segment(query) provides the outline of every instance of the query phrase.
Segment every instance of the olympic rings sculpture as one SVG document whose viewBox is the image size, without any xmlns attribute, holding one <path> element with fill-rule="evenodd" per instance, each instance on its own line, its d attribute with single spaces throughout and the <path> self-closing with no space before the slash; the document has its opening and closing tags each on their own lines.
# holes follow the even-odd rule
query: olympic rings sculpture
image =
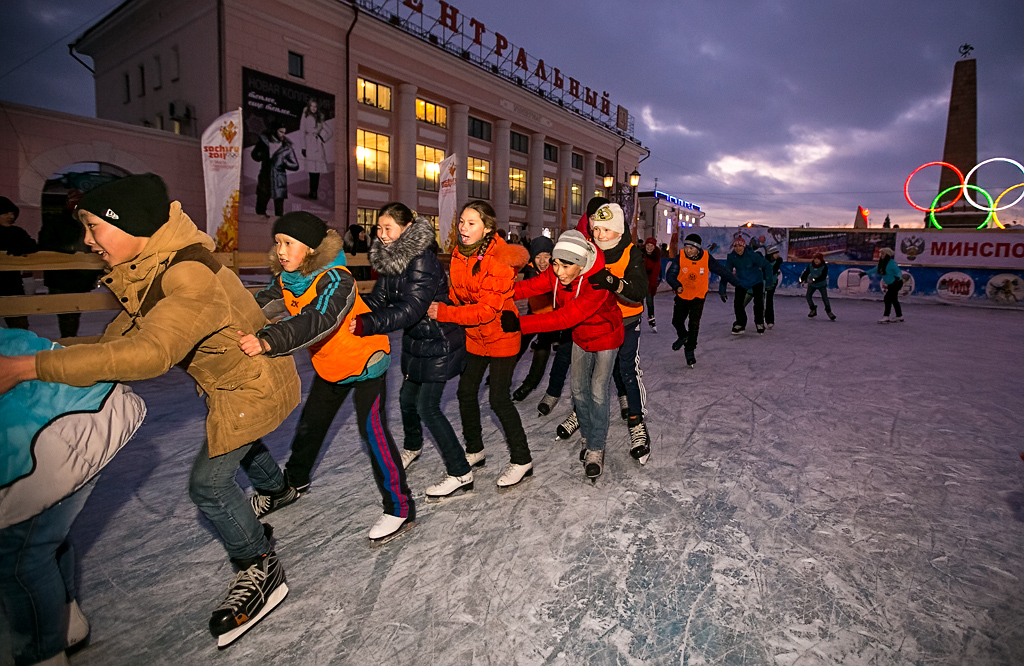
<svg viewBox="0 0 1024 666">
<path fill-rule="evenodd" d="M 955 166 L 947 162 L 936 161 L 927 163 L 920 166 L 911 173 L 905 181 L 904 192 L 907 202 L 914 208 L 923 212 L 928 213 L 930 221 L 938 228 L 943 228 L 936 222 L 935 213 L 951 208 L 962 197 L 975 208 L 988 213 L 986 219 L 978 228 L 986 226 L 990 220 L 994 221 L 998 227 L 1004 229 L 1004 225 L 998 220 L 997 211 L 1006 209 L 1016 205 L 1024 198 L 1024 190 L 1010 203 L 1002 206 L 998 205 L 1004 195 L 1017 188 L 1024 188 L 1024 181 L 1007 189 L 994 199 L 982 188 L 969 184 L 970 179 L 980 167 L 992 162 L 1006 162 L 1015 166 L 1024 174 L 1024 165 L 1012 159 L 999 157 L 988 159 L 975 165 L 966 176 Z M 909 184 L 913 177 L 920 171 L 929 166 L 947 167 L 956 173 L 960 183 L 941 192 L 934 200 L 930 208 L 925 208 L 918 205 L 911 199 L 909 192 Z M 983 194 L 988 199 L 989 205 L 984 207 L 974 200 L 969 193 L 972 189 Z M 937 205 L 940 199 L 953 190 L 958 190 L 955 198 L 946 205 L 939 207 Z"/>
</svg>

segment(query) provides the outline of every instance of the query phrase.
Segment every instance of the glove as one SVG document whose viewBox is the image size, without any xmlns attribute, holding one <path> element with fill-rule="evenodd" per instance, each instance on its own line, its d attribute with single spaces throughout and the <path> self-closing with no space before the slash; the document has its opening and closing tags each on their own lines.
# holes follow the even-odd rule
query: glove
<svg viewBox="0 0 1024 666">
<path fill-rule="evenodd" d="M 304 157 L 306 157 L 306 149 L 302 149 L 301 151 L 301 155 Z"/>
<path fill-rule="evenodd" d="M 613 292 L 617 292 L 621 284 L 621 279 L 613 275 L 605 267 L 587 279 L 594 289 L 605 289 Z"/>
<path fill-rule="evenodd" d="M 723 303 L 727 302 L 727 294 L 724 292 L 720 292 L 720 296 Z"/>
<path fill-rule="evenodd" d="M 503 331 L 508 333 L 521 331 L 521 328 L 519 318 L 516 313 L 509 311 L 502 311 L 500 319 L 501 321 L 501 327 Z"/>
</svg>

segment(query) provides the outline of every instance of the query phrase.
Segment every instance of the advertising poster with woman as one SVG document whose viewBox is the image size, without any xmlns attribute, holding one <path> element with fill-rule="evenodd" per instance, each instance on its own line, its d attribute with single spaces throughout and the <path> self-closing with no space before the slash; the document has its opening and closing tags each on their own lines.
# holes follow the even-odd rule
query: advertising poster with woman
<svg viewBox="0 0 1024 666">
<path fill-rule="evenodd" d="M 334 95 L 243 67 L 243 109 L 242 210 L 272 218 L 291 211 L 302 210 L 316 214 L 331 222 L 334 218 L 334 156 L 335 99 Z"/>
</svg>

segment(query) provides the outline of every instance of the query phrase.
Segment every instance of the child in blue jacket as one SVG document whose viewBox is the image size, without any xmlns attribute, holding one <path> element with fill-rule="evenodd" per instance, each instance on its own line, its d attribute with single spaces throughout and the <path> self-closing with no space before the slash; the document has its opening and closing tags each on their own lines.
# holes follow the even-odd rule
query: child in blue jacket
<svg viewBox="0 0 1024 666">
<path fill-rule="evenodd" d="M 835 320 L 836 316 L 831 310 L 830 303 L 827 292 L 828 280 L 828 266 L 822 253 L 818 252 L 813 256 L 812 263 L 804 270 L 799 279 L 800 283 L 807 283 L 806 299 L 810 309 L 808 317 L 813 319 L 817 314 L 817 308 L 813 299 L 814 292 L 819 290 L 827 314 L 830 320 Z"/>
<path fill-rule="evenodd" d="M 866 275 L 879 274 L 884 286 L 884 315 L 877 323 L 903 322 L 902 308 L 899 302 L 899 293 L 903 286 L 902 272 L 895 261 L 893 248 L 881 248 L 878 265 L 865 272 Z M 890 318 L 890 310 L 894 310 L 895 317 Z"/>
</svg>

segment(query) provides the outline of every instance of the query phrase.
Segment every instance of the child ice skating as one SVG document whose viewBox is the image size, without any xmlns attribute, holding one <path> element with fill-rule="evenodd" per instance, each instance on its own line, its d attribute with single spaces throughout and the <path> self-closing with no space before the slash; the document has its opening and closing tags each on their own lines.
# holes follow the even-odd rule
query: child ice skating
<svg viewBox="0 0 1024 666">
<path fill-rule="evenodd" d="M 687 365 L 692 368 L 696 363 L 695 352 L 697 345 L 700 323 L 709 286 L 710 273 L 716 273 L 724 282 L 728 282 L 739 289 L 740 285 L 734 276 L 708 252 L 702 249 L 702 238 L 697 234 L 690 234 L 685 237 L 682 251 L 677 259 L 670 262 L 666 274 L 666 280 L 675 292 L 673 319 L 673 325 L 677 333 L 677 340 L 671 344 L 674 351 L 684 348 Z"/>
<path fill-rule="evenodd" d="M 648 278 L 648 290 L 645 300 L 647 311 L 649 327 L 653 333 L 657 333 L 654 306 L 654 300 L 663 275 L 662 271 L 661 252 L 658 248 L 656 238 L 648 237 L 642 249 L 642 255 L 644 268 Z"/>
<path fill-rule="evenodd" d="M 464 326 L 466 333 L 467 363 L 459 382 L 457 394 L 466 447 L 466 456 L 471 466 L 483 464 L 485 455 L 479 397 L 479 389 L 486 371 L 490 369 L 489 404 L 501 423 L 509 447 L 510 462 L 496 481 L 499 489 L 514 486 L 533 473 L 533 463 L 522 422 L 510 394 L 512 376 L 521 344 L 519 331 L 509 332 L 502 330 L 501 317 L 503 312 L 518 314 L 513 299 L 516 274 L 527 263 L 529 252 L 521 245 L 509 245 L 497 235 L 497 221 L 492 207 L 484 201 L 472 201 L 464 206 L 459 215 L 457 245 L 451 256 L 449 296 L 452 304 L 435 302 L 428 308 L 428 316 L 440 322 L 451 322 Z"/>
<path fill-rule="evenodd" d="M 765 324 L 767 329 L 772 329 L 775 323 L 774 310 L 774 297 L 781 279 L 781 267 L 784 261 L 779 255 L 778 245 L 771 244 L 765 247 L 765 258 L 769 262 L 771 270 L 770 276 L 765 283 Z"/>
<path fill-rule="evenodd" d="M 824 259 L 823 254 L 819 252 L 814 255 L 811 263 L 805 269 L 799 279 L 800 283 L 807 283 L 806 298 L 809 309 L 808 317 L 812 318 L 817 316 L 817 308 L 814 302 L 813 297 L 815 291 L 820 292 L 826 313 L 830 320 L 836 320 L 836 315 L 832 312 L 827 291 L 828 283 L 828 266 Z"/>
<path fill-rule="evenodd" d="M 536 334 L 523 334 L 519 355 L 520 359 L 532 344 L 532 358 L 529 370 L 522 384 L 512 393 L 513 401 L 522 402 L 538 387 L 544 376 L 553 345 L 557 344 L 562 334 L 561 330 Z M 550 265 L 551 253 L 554 247 L 554 242 L 546 236 L 539 236 L 531 241 L 530 247 L 531 261 L 523 268 L 524 279 L 529 279 L 546 271 Z M 542 314 L 552 310 L 552 293 L 546 293 L 531 297 L 528 301 L 528 314 Z"/>
<path fill-rule="evenodd" d="M 400 454 L 388 428 L 386 413 L 386 372 L 390 363 L 390 344 L 386 335 L 356 336 L 350 330 L 351 319 L 370 310 L 358 294 L 356 282 L 344 264 L 341 238 L 315 215 L 302 211 L 288 213 L 273 223 L 274 246 L 270 253 L 271 268 L 276 278 L 255 297 L 269 317 L 288 315 L 285 319 L 262 327 L 254 334 L 243 335 L 237 345 L 249 356 L 287 357 L 300 349 L 308 348 L 315 372 L 313 383 L 299 419 L 285 471 L 286 486 L 277 492 L 259 491 L 252 499 L 252 509 L 256 515 L 263 516 L 296 500 L 309 489 L 311 471 L 333 419 L 350 391 L 353 395 L 359 435 L 368 447 L 373 475 L 382 498 L 383 513 L 369 531 L 370 542 L 381 543 L 401 533 L 415 522 L 415 507 L 406 480 Z"/>
<path fill-rule="evenodd" d="M 74 215 L 85 225 L 85 241 L 109 268 L 101 280 L 121 302 L 124 309 L 107 328 L 100 342 L 0 359 L 0 390 L 22 381 L 34 379 L 88 387 L 98 382 L 138 380 L 163 375 L 173 364 L 181 364 L 207 396 L 206 436 L 193 465 L 189 481 L 189 496 L 214 527 L 238 572 L 223 603 L 213 612 L 208 626 L 222 648 L 231 643 L 279 604 L 288 592 L 283 568 L 271 545 L 269 528 L 261 524 L 234 478 L 240 465 L 256 487 L 270 493 L 286 487 L 282 473 L 260 438 L 277 428 L 300 401 L 300 383 L 292 358 L 251 358 L 238 349 L 238 331 L 254 332 L 267 324 L 267 319 L 237 276 L 213 257 L 214 242 L 198 230 L 177 202 L 170 203 L 163 180 L 153 174 L 131 176 L 99 186 L 82 196 Z"/>
<path fill-rule="evenodd" d="M 894 258 L 894 252 L 892 248 L 882 248 L 880 251 L 878 264 L 864 273 L 868 275 L 877 274 L 881 276 L 884 293 L 884 315 L 877 323 L 904 322 L 901 305 L 899 301 L 899 293 L 903 286 L 902 272 Z M 890 312 L 894 315 L 890 319 Z"/>
<path fill-rule="evenodd" d="M 579 232 L 574 230 L 562 233 L 554 248 L 551 268 L 538 276 L 516 284 L 516 298 L 527 298 L 546 293 L 554 293 L 554 309 L 548 313 L 528 315 L 518 319 L 510 312 L 502 312 L 503 330 L 521 330 L 525 333 L 571 329 L 573 338 L 571 373 L 572 396 L 584 443 L 580 456 L 587 477 L 594 481 L 602 472 L 609 420 L 608 397 L 608 380 L 623 340 L 623 321 L 621 312 L 609 290 L 595 288 L 589 278 L 601 276 L 605 269 L 601 252 Z"/>
<path fill-rule="evenodd" d="M 446 382 L 460 373 L 465 363 L 465 332 L 455 323 L 441 323 L 426 317 L 431 302 L 448 302 L 449 289 L 447 276 L 437 256 L 438 248 L 433 227 L 425 218 L 414 218 L 413 212 L 402 203 L 385 204 L 378 212 L 377 236 L 369 247 L 370 266 L 380 274 L 372 292 L 363 300 L 371 311 L 355 316 L 349 323 L 350 330 L 357 336 L 373 336 L 403 329 L 401 364 L 403 379 L 400 394 L 401 417 L 405 437 L 401 457 L 403 467 L 407 467 L 421 455 L 424 424 L 436 439 L 447 474 L 440 482 L 425 489 L 427 498 L 443 497 L 473 488 L 473 473 L 455 431 L 441 409 L 441 400 Z"/>
</svg>

